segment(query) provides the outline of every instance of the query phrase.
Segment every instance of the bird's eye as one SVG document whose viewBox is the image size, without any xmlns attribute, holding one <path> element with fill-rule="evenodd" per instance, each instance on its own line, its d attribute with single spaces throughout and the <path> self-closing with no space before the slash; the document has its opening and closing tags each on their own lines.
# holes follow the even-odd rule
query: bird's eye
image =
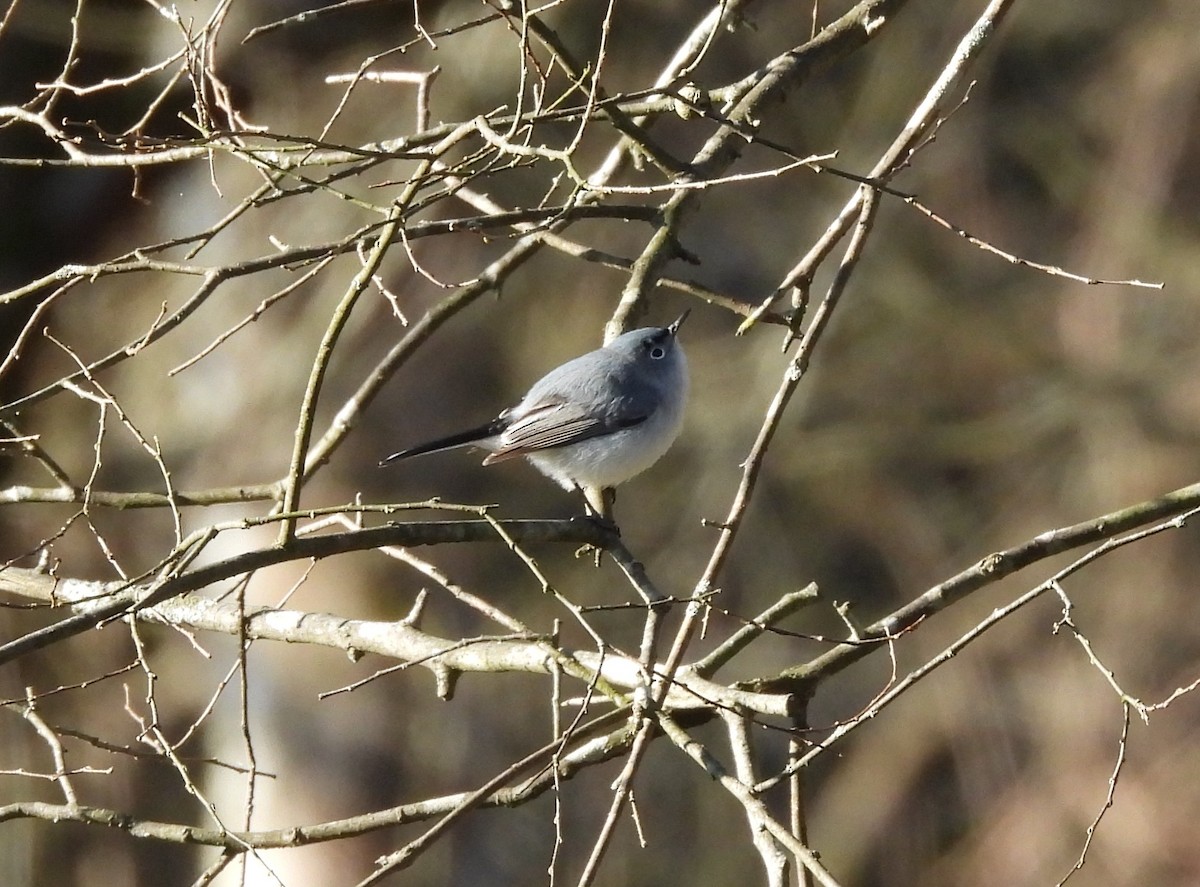
<svg viewBox="0 0 1200 887">
<path fill-rule="evenodd" d="M 649 352 L 652 359 L 659 360 L 665 356 L 666 350 L 662 345 L 656 345 L 651 347 Z"/>
</svg>

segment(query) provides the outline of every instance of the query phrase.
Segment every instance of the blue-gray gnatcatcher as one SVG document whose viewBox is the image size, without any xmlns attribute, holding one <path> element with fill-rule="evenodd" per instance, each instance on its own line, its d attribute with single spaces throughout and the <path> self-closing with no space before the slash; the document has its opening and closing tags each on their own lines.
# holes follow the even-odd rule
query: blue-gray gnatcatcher
<svg viewBox="0 0 1200 887">
<path fill-rule="evenodd" d="M 619 336 L 608 345 L 566 362 L 539 379 L 517 405 L 505 410 L 488 424 L 394 453 L 380 462 L 381 466 L 409 457 L 470 445 L 490 451 L 482 464 L 486 465 L 523 455 L 540 471 L 567 489 L 614 487 L 650 467 L 667 451 L 681 429 L 688 384 L 686 359 L 676 337 L 688 311 L 668 326 L 637 329 Z"/>
</svg>

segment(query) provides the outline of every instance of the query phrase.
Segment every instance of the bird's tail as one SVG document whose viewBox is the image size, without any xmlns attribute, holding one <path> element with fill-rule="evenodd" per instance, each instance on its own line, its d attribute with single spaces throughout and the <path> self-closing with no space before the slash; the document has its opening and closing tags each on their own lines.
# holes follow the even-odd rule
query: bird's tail
<svg viewBox="0 0 1200 887">
<path fill-rule="evenodd" d="M 501 432 L 503 428 L 499 421 L 494 420 L 485 425 L 438 439 L 391 454 L 379 462 L 380 467 L 407 458 L 442 451 L 478 443 Z"/>
</svg>

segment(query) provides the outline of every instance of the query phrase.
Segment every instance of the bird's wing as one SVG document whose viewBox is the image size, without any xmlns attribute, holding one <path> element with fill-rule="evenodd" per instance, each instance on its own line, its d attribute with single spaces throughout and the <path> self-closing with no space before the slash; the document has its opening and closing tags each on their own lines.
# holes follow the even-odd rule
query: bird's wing
<svg viewBox="0 0 1200 887">
<path fill-rule="evenodd" d="M 548 399 L 524 410 L 520 416 L 512 419 L 497 440 L 498 447 L 485 459 L 484 465 L 524 455 L 532 451 L 564 446 L 637 425 L 646 420 L 648 414 L 626 415 L 615 420 L 600 418 L 583 410 L 579 405 Z"/>
</svg>

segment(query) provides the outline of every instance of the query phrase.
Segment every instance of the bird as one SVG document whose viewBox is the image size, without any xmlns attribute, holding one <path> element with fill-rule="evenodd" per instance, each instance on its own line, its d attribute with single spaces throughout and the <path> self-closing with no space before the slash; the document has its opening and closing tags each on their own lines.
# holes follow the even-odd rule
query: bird
<svg viewBox="0 0 1200 887">
<path fill-rule="evenodd" d="M 686 311 L 669 326 L 639 328 L 616 337 L 609 344 L 568 361 L 545 374 L 516 405 L 504 410 L 485 424 L 392 453 L 378 463 L 382 467 L 413 457 L 472 445 L 487 451 L 484 466 L 524 456 L 535 468 L 567 490 L 586 490 L 613 488 L 646 470 L 663 456 L 677 438 L 683 422 L 688 386 L 687 362 L 677 335 L 690 311 Z"/>
</svg>

